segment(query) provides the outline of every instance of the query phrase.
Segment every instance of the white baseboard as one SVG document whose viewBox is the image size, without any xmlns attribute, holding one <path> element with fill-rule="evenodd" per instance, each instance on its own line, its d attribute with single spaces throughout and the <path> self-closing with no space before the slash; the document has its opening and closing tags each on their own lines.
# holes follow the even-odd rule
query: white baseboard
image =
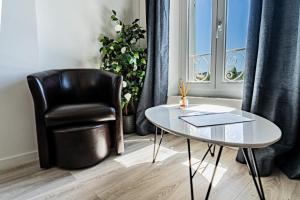
<svg viewBox="0 0 300 200">
<path fill-rule="evenodd" d="M 8 157 L 1 158 L 0 161 L 0 169 L 1 171 L 4 170 L 16 167 L 31 162 L 38 160 L 38 155 L 37 151 L 31 151 L 33 152 L 28 152 L 12 156 Z"/>
</svg>

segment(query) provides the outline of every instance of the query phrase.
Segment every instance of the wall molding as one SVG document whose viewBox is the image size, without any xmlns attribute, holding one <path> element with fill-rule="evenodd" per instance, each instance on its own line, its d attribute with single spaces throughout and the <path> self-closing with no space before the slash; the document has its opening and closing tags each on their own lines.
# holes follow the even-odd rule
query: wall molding
<svg viewBox="0 0 300 200">
<path fill-rule="evenodd" d="M 38 152 L 36 151 L 30 151 L 32 152 L 28 152 L 19 154 L 13 156 L 5 157 L 0 159 L 0 170 L 4 170 L 17 167 L 25 164 L 30 162 L 37 161 L 38 159 Z"/>
</svg>

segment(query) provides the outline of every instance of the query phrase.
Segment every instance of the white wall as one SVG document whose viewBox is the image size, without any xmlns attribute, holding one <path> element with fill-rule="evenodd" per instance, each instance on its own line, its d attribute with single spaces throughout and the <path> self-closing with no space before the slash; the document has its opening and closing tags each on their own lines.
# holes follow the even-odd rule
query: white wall
<svg viewBox="0 0 300 200">
<path fill-rule="evenodd" d="M 97 64 L 98 54 L 98 44 L 97 39 L 100 33 L 108 34 L 112 35 L 114 31 L 113 24 L 110 19 L 112 9 L 115 9 L 120 16 L 128 22 L 139 15 L 139 0 L 90 0 L 86 1 L 80 0 L 36 0 L 37 12 L 38 37 L 39 41 L 39 65 L 43 67 L 53 68 L 54 67 L 72 67 L 76 66 L 85 67 L 93 67 Z"/>
<path fill-rule="evenodd" d="M 111 9 L 115 9 L 125 21 L 131 20 L 139 17 L 140 11 L 140 0 L 89 0 L 89 1 L 77 0 L 3 0 L 0 39 L 0 169 L 6 168 L 36 159 L 36 137 L 32 101 L 26 81 L 26 75 L 31 73 L 48 69 L 71 67 L 98 67 L 98 48 L 97 39 L 100 33 L 108 34 L 113 31 L 113 25 L 109 20 Z"/>
<path fill-rule="evenodd" d="M 27 159 L 29 160 L 35 157 L 34 153 L 36 146 L 33 117 L 31 98 L 29 94 L 25 79 L 26 75 L 38 68 L 38 49 L 35 0 L 4 0 L 2 7 L 2 19 L 0 37 L 0 166 L 9 167 L 11 162 L 15 162 L 20 163 Z"/>
<path fill-rule="evenodd" d="M 180 41 L 182 41 L 180 33 L 181 31 L 180 26 L 181 28 L 181 18 L 179 12 L 180 14 L 180 1 L 183 1 L 181 0 L 171 0 L 170 3 L 170 19 L 169 23 L 170 23 L 169 44 L 169 68 L 168 89 L 168 96 L 173 96 L 178 94 L 178 82 L 181 76 L 181 71 L 182 67 L 180 67 L 182 62 L 181 57 L 181 46 Z"/>
</svg>

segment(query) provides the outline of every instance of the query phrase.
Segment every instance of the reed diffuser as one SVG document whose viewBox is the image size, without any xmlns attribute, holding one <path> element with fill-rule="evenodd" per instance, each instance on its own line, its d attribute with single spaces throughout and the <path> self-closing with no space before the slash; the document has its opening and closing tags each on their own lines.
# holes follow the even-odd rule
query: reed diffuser
<svg viewBox="0 0 300 200">
<path fill-rule="evenodd" d="M 180 95 L 181 95 L 180 101 L 179 105 L 180 103 L 180 108 L 186 108 L 188 105 L 188 101 L 187 96 L 189 88 L 189 84 L 184 82 L 185 81 L 180 80 L 178 83 L 178 87 Z"/>
</svg>

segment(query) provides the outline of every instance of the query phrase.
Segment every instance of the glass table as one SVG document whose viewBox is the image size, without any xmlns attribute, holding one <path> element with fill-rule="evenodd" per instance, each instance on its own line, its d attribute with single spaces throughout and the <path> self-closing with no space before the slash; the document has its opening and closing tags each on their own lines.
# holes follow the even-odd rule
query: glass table
<svg viewBox="0 0 300 200">
<path fill-rule="evenodd" d="M 215 154 L 215 147 L 219 145 L 219 148 L 214 169 L 206 195 L 206 199 L 208 200 L 215 174 L 222 152 L 224 146 L 233 147 L 239 147 L 242 151 L 247 165 L 260 199 L 264 200 L 265 198 L 262 184 L 257 166 L 255 155 L 253 149 L 266 147 L 280 140 L 281 136 L 281 130 L 272 122 L 260 116 L 247 112 L 229 107 L 204 104 L 200 104 L 196 105 L 190 105 L 188 108 L 182 109 L 177 105 L 163 105 L 150 108 L 145 111 L 145 116 L 156 128 L 154 140 L 153 161 L 154 164 L 165 132 L 186 138 L 188 150 L 189 168 L 191 199 L 194 200 L 193 183 L 193 179 L 201 164 L 209 153 L 213 157 Z M 186 122 L 178 117 L 196 112 L 205 112 L 209 113 L 213 112 L 217 113 L 228 112 L 252 119 L 254 121 L 248 122 L 201 127 L 196 127 Z M 192 139 L 198 141 L 205 142 L 208 144 L 208 148 L 195 171 L 192 171 L 191 152 L 191 147 L 190 140 Z M 158 129 L 160 129 L 160 140 L 157 142 Z"/>
</svg>

